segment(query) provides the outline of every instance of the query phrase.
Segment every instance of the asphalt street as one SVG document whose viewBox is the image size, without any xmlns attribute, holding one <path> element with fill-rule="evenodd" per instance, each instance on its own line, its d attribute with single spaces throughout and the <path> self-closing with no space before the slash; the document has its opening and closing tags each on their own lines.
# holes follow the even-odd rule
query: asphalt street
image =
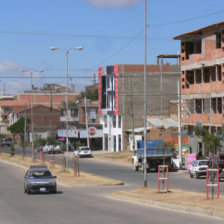
<svg viewBox="0 0 224 224">
<path fill-rule="evenodd" d="M 95 173 L 93 174 L 104 176 L 110 178 L 116 179 L 124 182 L 125 186 L 131 189 L 141 187 L 143 186 L 144 180 L 143 173 L 140 171 L 133 171 L 131 167 L 120 164 L 114 163 L 108 161 L 104 161 L 92 158 L 81 158 L 79 160 L 80 166 L 80 170 L 86 172 Z M 181 189 L 198 192 L 202 192 L 206 193 L 206 177 L 201 177 L 200 179 L 190 178 L 188 173 L 185 169 L 185 171 L 169 172 L 169 189 Z M 158 173 L 152 172 L 147 174 L 147 183 L 149 187 L 157 188 L 158 184 Z M 221 180 L 220 185 L 220 194 L 224 194 L 224 180 Z M 56 154 L 56 162 L 61 163 L 62 154 Z M 6 148 L 2 148 L 2 151 L 9 152 L 9 147 L 4 147 Z M 31 151 L 27 149 L 26 155 L 31 157 Z M 70 167 L 72 166 L 72 154 L 69 161 Z M 45 153 L 45 159 L 49 161 L 49 155 Z M 21 153 L 19 149 L 16 149 L 17 153 Z"/>
<path fill-rule="evenodd" d="M 177 212 L 172 210 L 155 207 L 145 206 L 138 204 L 115 200 L 108 197 L 110 192 L 126 188 L 126 186 L 108 187 L 67 187 L 60 185 L 58 187 L 59 192 L 56 194 L 34 194 L 28 195 L 23 193 L 23 180 L 25 172 L 24 168 L 0 161 L 0 176 L 1 180 L 0 189 L 0 223 L 5 224 L 86 224 L 90 223 L 97 224 L 101 223 L 112 224 L 134 224 L 138 223 L 145 224 L 162 224 L 166 223 L 179 224 L 180 222 L 183 224 L 219 224 L 223 223 L 223 219 L 209 217 L 181 212 Z"/>
</svg>

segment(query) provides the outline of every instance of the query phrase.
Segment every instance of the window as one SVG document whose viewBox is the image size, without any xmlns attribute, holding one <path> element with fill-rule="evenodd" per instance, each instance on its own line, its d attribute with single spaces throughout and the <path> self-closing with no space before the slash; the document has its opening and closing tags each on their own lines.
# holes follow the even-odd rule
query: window
<svg viewBox="0 0 224 224">
<path fill-rule="evenodd" d="M 221 33 L 216 33 L 216 48 L 219 48 L 217 49 L 221 48 Z"/>
<path fill-rule="evenodd" d="M 196 72 L 196 83 L 201 83 L 202 82 L 202 78 L 201 69 L 197 69 Z"/>
<path fill-rule="evenodd" d="M 71 109 L 71 116 L 74 117 L 78 117 L 78 109 Z"/>
<path fill-rule="evenodd" d="M 220 114 L 222 114 L 222 98 L 217 98 L 217 112 Z"/>
<path fill-rule="evenodd" d="M 113 116 L 113 127 L 116 128 L 116 116 Z"/>
<path fill-rule="evenodd" d="M 211 74 L 211 81 L 214 81 L 212 82 L 216 81 L 216 67 L 214 66 L 210 68 Z"/>
<path fill-rule="evenodd" d="M 221 81 L 222 80 L 221 75 L 221 65 L 217 65 L 217 81 Z"/>
<path fill-rule="evenodd" d="M 204 81 L 205 83 L 209 83 L 210 81 L 210 69 L 209 68 L 205 68 L 204 71 Z"/>
<path fill-rule="evenodd" d="M 194 71 L 187 71 L 186 78 L 188 84 L 194 84 Z"/>
<path fill-rule="evenodd" d="M 195 105 L 196 103 L 195 107 L 196 111 L 197 114 L 201 114 L 202 112 L 202 99 L 195 99 Z"/>
</svg>

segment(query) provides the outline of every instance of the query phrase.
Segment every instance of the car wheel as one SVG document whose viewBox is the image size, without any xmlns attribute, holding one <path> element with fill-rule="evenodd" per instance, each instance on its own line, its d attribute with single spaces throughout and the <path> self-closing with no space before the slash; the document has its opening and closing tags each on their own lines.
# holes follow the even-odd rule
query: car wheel
<svg viewBox="0 0 224 224">
<path fill-rule="evenodd" d="M 196 174 L 196 179 L 199 179 L 199 174 L 198 173 L 194 173 Z"/>
<path fill-rule="evenodd" d="M 189 172 L 190 176 L 190 178 L 193 178 L 193 174 Z"/>
<path fill-rule="evenodd" d="M 30 190 L 28 188 L 26 191 L 27 195 L 31 194 L 30 193 Z"/>
<path fill-rule="evenodd" d="M 27 189 L 25 187 L 24 189 L 24 193 L 27 193 Z"/>
</svg>

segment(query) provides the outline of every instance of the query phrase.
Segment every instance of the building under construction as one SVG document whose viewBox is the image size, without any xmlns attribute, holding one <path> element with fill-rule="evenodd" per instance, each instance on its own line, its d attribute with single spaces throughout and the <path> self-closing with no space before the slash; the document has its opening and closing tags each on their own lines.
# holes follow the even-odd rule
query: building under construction
<svg viewBox="0 0 224 224">
<path fill-rule="evenodd" d="M 199 139 L 195 142 L 194 127 L 196 126 L 203 127 L 211 133 L 216 134 L 222 133 L 222 127 L 224 123 L 224 66 L 224 22 L 220 22 L 197 30 L 174 37 L 175 40 L 181 40 L 181 91 L 183 103 L 182 106 L 182 123 L 187 127 L 189 135 L 191 138 L 191 144 L 193 147 L 193 152 L 196 153 L 203 149 L 201 140 Z"/>
</svg>

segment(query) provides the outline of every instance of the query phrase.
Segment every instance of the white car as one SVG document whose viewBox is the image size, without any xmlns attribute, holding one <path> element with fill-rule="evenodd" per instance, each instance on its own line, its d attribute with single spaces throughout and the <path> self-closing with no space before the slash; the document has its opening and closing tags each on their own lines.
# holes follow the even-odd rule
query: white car
<svg viewBox="0 0 224 224">
<path fill-rule="evenodd" d="M 81 157 L 92 157 L 92 152 L 90 148 L 86 146 L 82 146 L 78 147 L 78 149 L 74 150 L 74 155 Z"/>
<path fill-rule="evenodd" d="M 207 171 L 208 166 L 208 162 L 210 161 L 207 160 L 194 160 L 192 163 L 192 167 L 190 167 L 189 172 L 190 177 L 193 178 L 195 176 L 198 180 L 200 176 L 205 176 Z"/>
<path fill-rule="evenodd" d="M 54 148 L 54 146 L 52 145 L 47 145 L 47 144 L 43 146 L 43 152 L 48 153 L 53 152 Z"/>
</svg>

